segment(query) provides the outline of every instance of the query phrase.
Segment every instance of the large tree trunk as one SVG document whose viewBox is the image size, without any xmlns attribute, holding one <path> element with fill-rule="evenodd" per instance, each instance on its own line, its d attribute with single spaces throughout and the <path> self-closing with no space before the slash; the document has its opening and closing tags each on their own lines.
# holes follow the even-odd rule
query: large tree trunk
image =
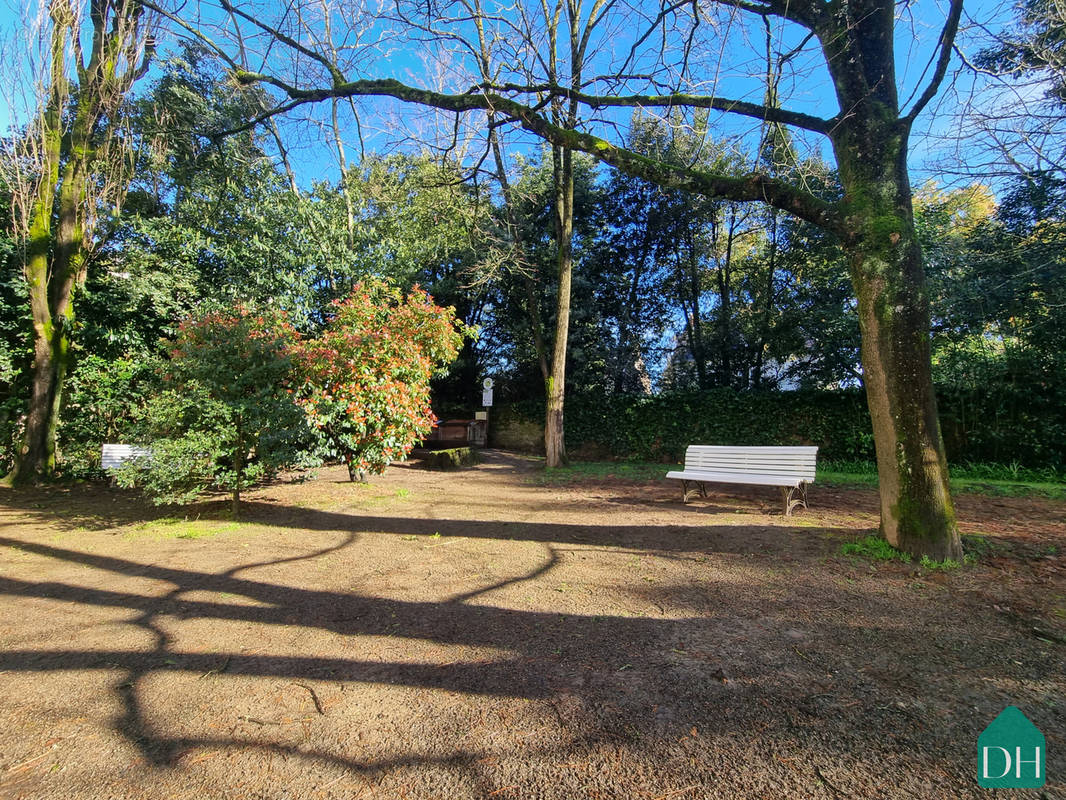
<svg viewBox="0 0 1066 800">
<path fill-rule="evenodd" d="M 20 483 L 50 476 L 56 465 L 55 435 L 57 418 L 55 412 L 61 398 L 60 360 L 67 356 L 66 346 L 55 341 L 56 337 L 50 319 L 38 319 L 34 317 L 34 361 L 30 400 L 21 442 L 13 470 L 5 479 L 9 484 Z"/>
<path fill-rule="evenodd" d="M 49 294 L 52 247 L 52 220 L 57 189 L 60 183 L 60 168 L 62 141 L 62 110 L 69 96 L 65 55 L 70 29 L 67 25 L 57 23 L 52 31 L 49 97 L 37 131 L 42 162 L 32 197 L 26 198 L 29 209 L 29 223 L 26 238 L 23 267 L 27 288 L 33 328 L 34 361 L 31 394 L 24 429 L 12 471 L 3 479 L 6 484 L 14 484 L 50 475 L 55 467 L 55 437 L 56 421 L 53 414 L 59 398 L 57 391 L 57 355 L 65 358 L 66 348 L 57 354 L 57 331 Z"/>
<path fill-rule="evenodd" d="M 881 510 L 881 533 L 891 544 L 911 555 L 961 559 L 962 550 L 949 489 L 947 463 L 938 421 L 931 366 L 930 309 L 920 248 L 915 231 L 907 162 L 908 138 L 913 116 L 901 118 L 895 77 L 893 41 L 894 5 L 875 0 L 858 0 L 835 8 L 819 34 L 842 109 L 847 109 L 848 120 L 830 131 L 844 193 L 842 237 L 858 305 L 862 339 L 861 358 L 877 456 Z M 944 33 L 949 44 L 962 7 L 953 3 L 953 15 Z"/>
<path fill-rule="evenodd" d="M 47 75 L 40 76 L 47 87 L 46 105 L 38 122 L 26 132 L 37 144 L 28 148 L 29 163 L 40 157 L 32 195 L 16 198 L 27 207 L 28 225 L 25 234 L 24 268 L 33 323 L 34 373 L 26 423 L 14 468 L 4 481 L 12 483 L 50 476 L 56 467 L 56 436 L 70 354 L 70 338 L 74 323 L 74 293 L 84 284 L 91 236 L 87 221 L 90 202 L 118 203 L 125 193 L 121 173 L 103 173 L 99 161 L 107 161 L 107 148 L 99 146 L 112 134 L 110 118 L 134 82 L 146 72 L 154 48 L 141 25 L 144 8 L 134 0 L 112 4 L 91 3 L 92 46 L 87 55 L 78 49 L 73 64 L 80 82 L 73 92 L 68 75 L 67 54 L 70 40 L 81 37 L 80 18 L 66 3 L 49 4 L 50 46 Z M 119 71 L 116 65 L 124 61 L 126 69 Z M 104 130 L 99 130 L 101 120 L 107 118 Z"/>
<path fill-rule="evenodd" d="M 556 323 L 550 375 L 546 385 L 547 404 L 545 431 L 546 466 L 551 468 L 567 464 L 564 435 L 564 417 L 565 377 L 571 294 L 572 262 L 573 200 L 574 195 L 572 153 L 569 149 L 554 147 L 553 152 L 555 199 L 554 209 L 558 276 Z"/>
<path fill-rule="evenodd" d="M 57 189 L 55 233 L 50 262 L 46 254 L 48 230 L 42 219 L 31 239 L 32 251 L 27 257 L 25 267 L 33 324 L 34 346 L 34 375 L 25 428 L 14 471 L 8 476 L 11 483 L 52 476 L 56 465 L 56 437 L 65 381 L 70 361 L 70 333 L 74 322 L 73 299 L 76 289 L 84 283 L 86 262 L 84 208 L 88 200 L 89 162 L 94 155 L 89 140 L 94 115 L 83 109 L 79 103 L 77 120 L 71 135 L 73 153 L 69 156 L 57 181 L 42 186 L 35 201 L 37 214 L 51 216 L 52 196 Z"/>
<path fill-rule="evenodd" d="M 911 554 L 961 560 L 962 550 L 949 489 L 947 463 L 940 431 L 931 371 L 929 303 L 920 248 L 915 231 L 906 160 L 906 129 L 899 125 L 870 123 L 862 142 L 851 139 L 849 148 L 837 148 L 840 170 L 850 211 L 845 247 L 857 299 L 862 337 L 862 366 L 876 449 L 880 489 L 882 534 L 894 546 Z"/>
</svg>

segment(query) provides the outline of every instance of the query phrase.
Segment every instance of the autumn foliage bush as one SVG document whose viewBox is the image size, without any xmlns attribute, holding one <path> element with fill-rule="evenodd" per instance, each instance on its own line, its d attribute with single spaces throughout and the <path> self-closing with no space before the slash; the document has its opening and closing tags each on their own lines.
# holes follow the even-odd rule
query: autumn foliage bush
<svg viewBox="0 0 1066 800">
<path fill-rule="evenodd" d="M 325 455 L 345 461 L 351 480 L 365 480 L 366 473 L 380 474 L 391 461 L 405 458 L 415 443 L 429 433 L 435 420 L 430 404 L 430 380 L 456 358 L 464 337 L 473 332 L 457 320 L 454 309 L 437 306 L 429 295 L 417 286 L 405 296 L 398 288 L 377 280 L 359 282 L 347 299 L 333 303 L 332 315 L 319 337 L 300 342 L 295 348 L 297 368 L 302 382 L 297 401 L 304 410 L 311 427 L 320 435 Z"/>
<path fill-rule="evenodd" d="M 282 315 L 238 308 L 201 314 L 182 322 L 162 372 L 162 387 L 137 412 L 138 441 L 149 454 L 129 461 L 115 476 L 121 485 L 141 487 L 159 502 L 189 502 L 211 488 L 230 491 L 235 516 L 238 512 L 241 489 L 280 470 L 323 457 L 343 459 L 353 480 L 384 471 L 390 461 L 404 458 L 416 442 L 431 430 L 430 379 L 455 359 L 464 335 L 472 332 L 456 320 L 454 309 L 441 307 L 417 287 L 407 295 L 385 282 L 374 280 L 358 283 L 347 300 L 334 302 L 331 315 L 318 336 L 302 338 Z"/>
</svg>

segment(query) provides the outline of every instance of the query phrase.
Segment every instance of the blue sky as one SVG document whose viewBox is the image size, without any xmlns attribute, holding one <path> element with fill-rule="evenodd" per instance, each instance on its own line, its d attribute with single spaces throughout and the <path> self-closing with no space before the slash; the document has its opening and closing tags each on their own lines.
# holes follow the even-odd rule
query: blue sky
<svg viewBox="0 0 1066 800">
<path fill-rule="evenodd" d="M 897 68 L 902 100 L 921 84 L 946 11 L 946 0 L 920 0 L 907 6 L 897 30 Z M 916 185 L 931 177 L 939 177 L 942 183 L 950 183 L 949 176 L 941 175 L 934 162 L 943 155 L 936 150 L 939 141 L 952 135 L 956 123 L 953 90 L 947 92 L 923 114 L 912 143 L 911 161 L 912 177 Z M 322 133 L 314 128 L 314 119 L 323 120 L 321 108 L 305 123 L 285 123 L 286 138 L 292 138 L 291 146 L 301 183 L 309 184 L 312 180 L 335 177 L 336 169 L 332 146 L 323 142 Z M 363 138 L 371 151 L 396 146 L 396 134 L 428 112 L 393 102 L 374 101 L 363 104 Z M 727 40 L 739 43 L 734 52 L 726 52 L 737 68 L 723 76 L 718 86 L 721 94 L 761 102 L 762 83 L 744 75 L 750 67 L 754 35 L 751 28 L 734 23 Z M 824 74 L 815 67 L 812 72 L 784 88 L 787 94 L 786 107 L 830 117 L 837 110 Z M 427 79 L 424 53 L 412 47 L 394 49 L 387 58 L 378 57 L 365 71 L 395 76 L 406 82 L 418 84 Z M 24 6 L 14 0 L 0 0 L 0 31 L 4 33 L 6 62 L 25 36 Z M 990 0 L 969 0 L 965 14 L 996 30 L 1009 21 L 1013 10 Z M 743 138 L 752 123 L 723 115 L 717 129 L 720 135 Z M 0 129 L 7 129 L 18 112 L 9 108 L 6 98 L 0 101 Z M 511 152 L 526 152 L 537 145 L 529 136 L 519 136 Z M 349 158 L 357 157 L 358 148 L 353 130 L 346 135 Z M 960 41 L 964 49 L 973 48 L 972 38 L 963 32 Z M 959 91 L 965 94 L 970 80 L 965 72 L 960 79 Z M 6 79 L 13 82 L 15 73 L 7 64 L 4 70 Z M 624 32 L 613 45 L 627 49 Z M 624 123 L 628 111 L 608 118 Z M 829 158 L 828 148 L 822 144 L 821 153 Z M 819 148 L 817 137 L 813 138 L 812 147 Z M 204 4 L 205 13 L 210 13 L 210 6 Z M 797 39 L 795 32 L 785 38 Z"/>
</svg>

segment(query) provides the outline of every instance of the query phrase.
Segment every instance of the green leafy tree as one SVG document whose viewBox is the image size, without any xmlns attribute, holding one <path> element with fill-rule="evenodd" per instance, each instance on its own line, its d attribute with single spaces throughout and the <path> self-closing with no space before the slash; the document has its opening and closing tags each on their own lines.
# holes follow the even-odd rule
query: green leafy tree
<svg viewBox="0 0 1066 800">
<path fill-rule="evenodd" d="M 934 373 L 939 387 L 952 395 L 955 412 L 949 422 L 955 440 L 962 439 L 973 457 L 991 461 L 1062 465 L 1060 443 L 1066 428 L 1066 292 L 1062 278 L 1066 268 L 1066 184 L 1050 173 L 1044 173 L 1017 180 L 997 208 L 988 189 L 980 185 L 945 193 L 927 185 L 918 193 L 918 223 L 929 257 L 933 307 Z M 968 417 L 989 420 L 989 424 L 969 433 Z"/>
<path fill-rule="evenodd" d="M 1015 5 L 1017 16 L 1015 24 L 997 38 L 996 43 L 982 50 L 974 60 L 979 67 L 1017 78 L 1036 76 L 1047 82 L 1047 95 L 1053 98 L 1061 105 L 1066 105 L 1066 8 L 1060 0 L 1023 0 Z"/>
<path fill-rule="evenodd" d="M 318 338 L 306 341 L 298 347 L 301 378 L 305 381 L 299 400 L 313 428 L 323 437 L 328 455 L 344 460 L 351 480 L 365 480 L 366 473 L 381 474 L 391 461 L 406 457 L 416 442 L 430 432 L 434 418 L 430 405 L 430 378 L 444 369 L 458 354 L 464 335 L 473 332 L 457 321 L 454 309 L 437 306 L 430 296 L 416 287 L 407 297 L 397 288 L 376 279 L 358 283 L 349 298 L 333 305 L 334 314 Z"/>
<path fill-rule="evenodd" d="M 422 154 L 364 158 L 358 169 L 349 170 L 337 186 L 318 185 L 314 192 L 322 218 L 331 220 L 334 236 L 345 231 L 344 213 L 353 213 L 351 240 L 355 254 L 346 274 L 337 280 L 329 273 L 316 285 L 332 287 L 329 293 L 322 291 L 320 307 L 349 294 L 353 280 L 370 273 L 405 288 L 418 284 L 425 288 L 439 304 L 454 307 L 458 318 L 466 325 L 479 326 L 490 311 L 490 301 L 499 255 L 492 239 L 494 235 L 493 205 L 485 189 L 465 180 L 466 173 L 454 162 Z M 467 410 L 480 399 L 480 382 L 487 356 L 483 340 L 467 336 L 457 357 L 445 374 L 433 378 L 433 396 L 436 408 L 455 407 Z M 363 271 L 353 276 L 352 263 Z"/>
<path fill-rule="evenodd" d="M 556 222 L 556 190 L 553 157 L 550 149 L 542 148 L 531 160 L 518 159 L 518 178 L 509 184 L 508 208 L 504 209 L 513 221 L 511 248 L 505 258 L 513 263 L 496 272 L 491 288 L 492 319 L 487 321 L 484 340 L 508 370 L 504 396 L 527 397 L 543 394 L 551 372 L 559 312 L 559 269 Z M 572 160 L 572 213 L 569 258 L 572 263 L 568 304 L 566 390 L 579 392 L 602 391 L 606 380 L 603 344 L 599 327 L 601 312 L 593 296 L 597 288 L 589 283 L 587 269 L 587 249 L 596 230 L 595 210 L 603 195 L 596 183 L 596 166 L 594 160 L 579 155 Z"/>
<path fill-rule="evenodd" d="M 107 358 L 96 355 L 82 355 L 69 378 L 62 424 L 59 429 L 60 474 L 66 478 L 99 475 L 101 443 L 124 442 L 136 433 L 130 412 L 130 408 L 141 408 L 160 390 L 159 359 L 147 356 Z"/>
<path fill-rule="evenodd" d="M 213 487 L 230 491 L 234 517 L 239 514 L 241 490 L 282 468 L 299 464 L 309 443 L 304 417 L 296 403 L 290 383 L 293 373 L 292 349 L 297 339 L 294 329 L 282 319 L 241 308 L 232 311 L 207 313 L 182 322 L 163 375 L 164 390 L 150 399 L 143 411 L 140 442 L 149 454 L 132 460 L 117 473 L 120 485 L 144 487 L 158 502 L 188 502 Z"/>
</svg>

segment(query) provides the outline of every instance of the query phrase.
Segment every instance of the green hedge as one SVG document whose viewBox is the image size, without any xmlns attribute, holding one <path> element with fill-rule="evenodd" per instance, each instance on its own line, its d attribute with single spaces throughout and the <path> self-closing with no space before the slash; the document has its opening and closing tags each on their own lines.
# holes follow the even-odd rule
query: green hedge
<svg viewBox="0 0 1066 800">
<path fill-rule="evenodd" d="M 871 460 L 874 456 L 872 431 L 864 393 L 860 390 L 805 392 L 739 392 L 729 388 L 648 396 L 568 397 L 565 413 L 567 449 L 574 452 L 583 448 L 620 458 L 655 461 L 679 461 L 689 444 L 776 445 L 817 444 L 822 458 L 838 460 Z M 1029 394 L 1024 398 L 1011 396 L 1007 391 L 991 390 L 981 395 L 944 391 L 940 393 L 940 411 L 949 460 L 1017 464 L 1035 467 L 1060 467 L 1066 464 L 1066 411 L 1061 404 Z M 543 402 L 529 401 L 496 410 L 496 423 L 504 427 L 543 421 Z M 495 440 L 508 439 L 504 429 Z"/>
</svg>

